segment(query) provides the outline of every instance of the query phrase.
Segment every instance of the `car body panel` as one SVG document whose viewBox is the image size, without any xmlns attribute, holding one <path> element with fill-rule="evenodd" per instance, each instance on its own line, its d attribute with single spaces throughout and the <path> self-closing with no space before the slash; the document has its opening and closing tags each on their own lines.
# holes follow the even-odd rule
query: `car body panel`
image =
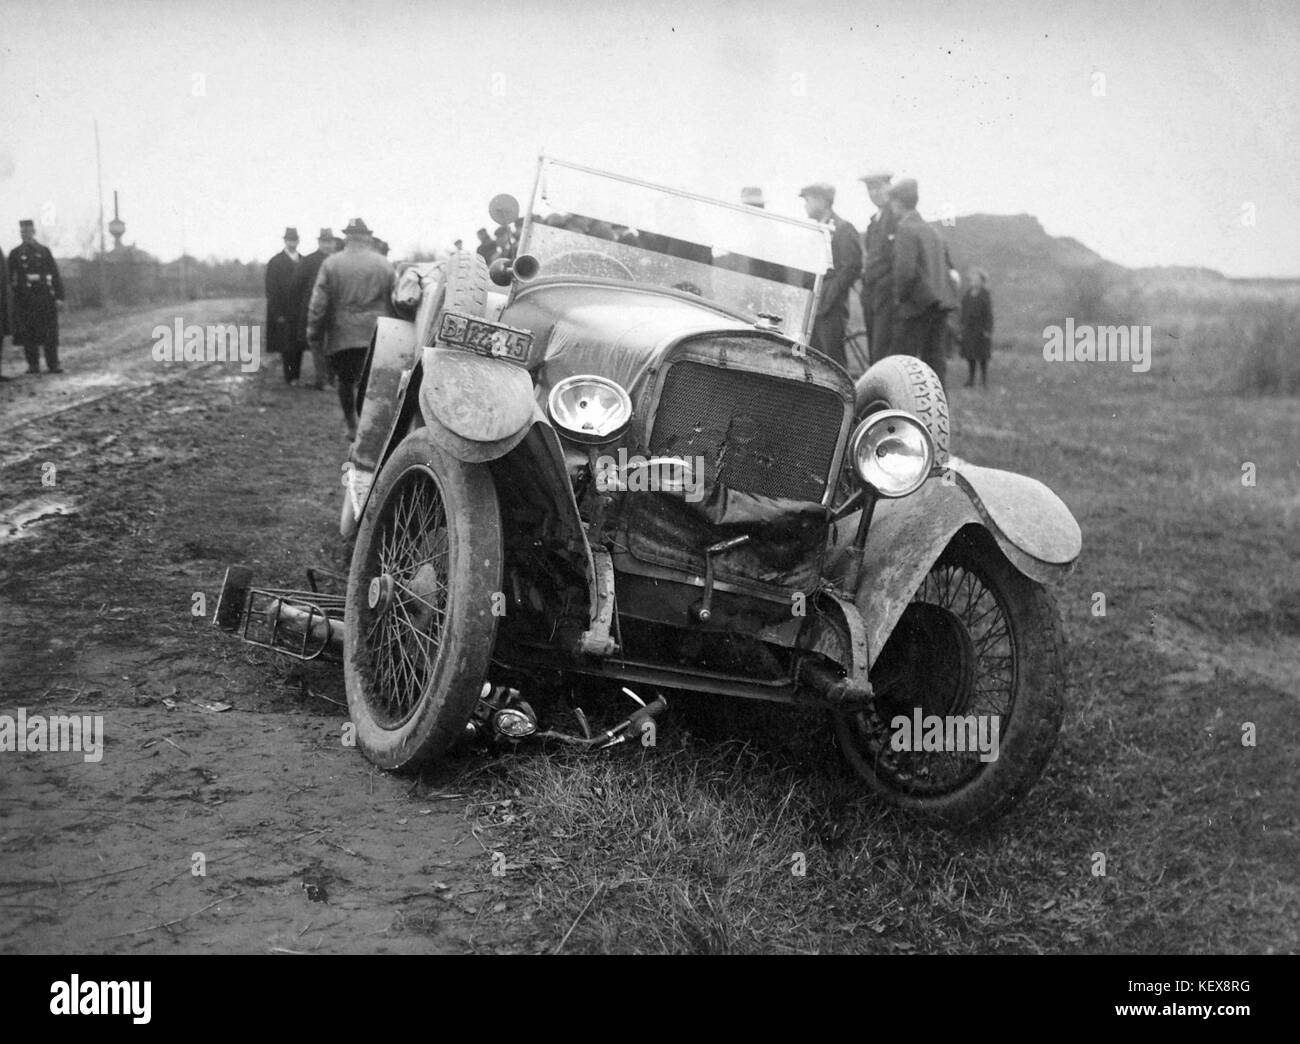
<svg viewBox="0 0 1300 1044">
<path fill-rule="evenodd" d="M 933 477 L 909 497 L 878 502 L 872 519 L 862 568 L 853 599 L 866 622 L 871 659 L 873 663 L 905 608 L 942 552 L 964 527 L 975 525 L 988 532 L 1011 563 L 1029 578 L 1044 584 L 1059 582 L 1072 572 L 1081 549 L 1080 529 L 1066 505 L 1043 484 L 1013 473 L 975 467 L 959 461 L 951 471 L 953 478 Z M 852 553 L 851 545 L 861 514 L 852 514 L 839 523 L 830 573 L 832 580 L 843 577 Z"/>
</svg>

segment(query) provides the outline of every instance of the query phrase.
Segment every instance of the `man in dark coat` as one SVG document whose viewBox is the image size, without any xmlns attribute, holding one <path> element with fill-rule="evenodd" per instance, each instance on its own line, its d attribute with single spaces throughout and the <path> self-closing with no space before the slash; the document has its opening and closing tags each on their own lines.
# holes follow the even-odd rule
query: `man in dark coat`
<svg viewBox="0 0 1300 1044">
<path fill-rule="evenodd" d="M 848 296 L 861 271 L 862 257 L 858 233 L 853 225 L 833 212 L 835 189 L 827 183 L 807 185 L 800 193 L 808 216 L 815 221 L 829 225 L 832 231 L 832 265 L 824 277 L 810 345 L 843 366 L 847 364 L 844 346 L 844 339 L 848 316 Z"/>
<path fill-rule="evenodd" d="M 299 238 L 296 228 L 287 227 L 284 234 L 284 249 L 267 262 L 265 274 L 265 284 L 267 299 L 267 327 L 266 350 L 271 353 L 294 351 L 294 319 L 296 312 L 293 290 L 294 275 L 301 261 L 298 251 Z"/>
<path fill-rule="evenodd" d="M 870 362 L 874 363 L 892 353 L 890 341 L 893 333 L 895 304 L 892 280 L 893 248 L 897 218 L 889 204 L 889 189 L 892 173 L 883 170 L 870 172 L 861 178 L 872 202 L 879 209 L 869 222 L 863 237 L 862 304 Z"/>
<path fill-rule="evenodd" d="M 980 371 L 980 382 L 982 387 L 987 387 L 987 367 L 991 352 L 991 337 L 993 329 L 993 315 L 986 274 L 979 268 L 971 268 L 967 274 L 967 288 L 961 300 L 960 322 L 961 332 L 961 356 L 968 361 L 969 373 L 965 387 L 974 386 L 977 364 Z"/>
<path fill-rule="evenodd" d="M 6 264 L 4 252 L 0 248 L 0 370 L 2 370 L 4 340 L 9 335 L 8 314 L 8 302 L 9 290 L 6 275 Z M 0 373 L 0 382 L 12 380 Z"/>
<path fill-rule="evenodd" d="M 917 183 L 910 178 L 894 183 L 890 191 L 890 203 L 898 219 L 894 240 L 892 273 L 897 310 L 894 353 L 915 356 L 930 366 L 943 383 L 946 369 L 945 346 L 947 314 L 958 306 L 949 273 L 951 266 L 946 246 L 936 230 L 925 222 L 916 210 L 919 197 Z"/>
<path fill-rule="evenodd" d="M 299 379 L 302 353 L 310 348 L 307 338 L 307 321 L 309 304 L 317 275 L 324 260 L 335 251 L 335 238 L 331 228 L 321 228 L 318 238 L 318 250 L 303 257 L 294 274 L 292 291 L 295 303 L 293 364 L 291 369 L 289 353 L 284 356 L 285 378 L 289 384 Z M 324 389 L 326 377 L 326 363 L 323 349 L 312 353 L 315 377 L 312 386 L 318 390 Z"/>
<path fill-rule="evenodd" d="M 354 218 L 344 230 L 347 242 L 344 251 L 326 258 L 320 267 L 313 289 L 308 311 L 307 340 L 314 347 L 321 344 L 338 381 L 338 392 L 350 442 L 356 438 L 357 412 L 357 393 L 367 352 L 379 317 L 391 315 L 391 295 L 395 280 L 394 266 L 373 249 L 371 231 L 361 218 Z"/>
<path fill-rule="evenodd" d="M 8 260 L 8 283 L 13 313 L 11 324 L 14 342 L 24 348 L 29 373 L 38 374 L 42 347 L 48 373 L 62 373 L 58 358 L 58 313 L 64 299 L 64 291 L 57 265 L 50 251 L 35 240 L 34 221 L 24 219 L 20 224 L 21 244 L 10 253 Z"/>
</svg>

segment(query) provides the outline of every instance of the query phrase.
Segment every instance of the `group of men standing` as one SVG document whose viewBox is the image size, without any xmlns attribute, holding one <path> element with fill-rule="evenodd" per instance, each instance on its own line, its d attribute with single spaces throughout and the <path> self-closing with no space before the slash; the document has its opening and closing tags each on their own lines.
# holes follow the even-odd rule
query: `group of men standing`
<svg viewBox="0 0 1300 1044">
<path fill-rule="evenodd" d="M 947 315 L 960 306 L 950 273 L 952 265 L 943 237 L 918 214 L 919 191 L 916 180 L 904 179 L 892 184 L 892 173 L 878 170 L 861 177 L 877 210 L 861 239 L 853 225 L 834 212 L 835 188 L 823 182 L 807 186 L 801 192 L 809 218 L 831 226 L 832 264 L 825 276 L 811 345 L 843 365 L 847 362 L 844 345 L 850 291 L 861 280 L 860 295 L 872 364 L 892 354 L 913 355 L 930 365 L 942 382 L 946 369 Z"/>
<path fill-rule="evenodd" d="M 31 219 L 19 222 L 22 243 L 8 254 L 7 261 L 0 251 L 0 349 L 6 335 L 12 333 L 15 345 L 23 347 L 29 374 L 40 374 L 40 358 L 43 350 L 47 371 L 56 374 L 64 372 L 59 363 L 58 313 L 64 299 L 64 289 L 57 265 L 50 250 L 35 240 L 35 225 Z M 0 380 L 10 380 L 0 372 Z"/>
<path fill-rule="evenodd" d="M 312 351 L 315 373 L 314 387 L 323 388 L 328 368 L 330 382 L 336 384 L 349 439 L 356 437 L 357 399 L 365 356 L 378 318 L 390 314 L 390 298 L 396 271 L 386 257 L 388 244 L 377 238 L 361 218 L 355 218 L 345 227 L 342 248 L 330 228 L 320 229 L 317 251 L 303 257 L 298 254 L 299 237 L 295 228 L 285 228 L 284 249 L 268 262 L 266 272 L 268 351 L 281 353 L 285 382 L 291 385 L 299 380 L 302 355 L 308 350 Z"/>
</svg>

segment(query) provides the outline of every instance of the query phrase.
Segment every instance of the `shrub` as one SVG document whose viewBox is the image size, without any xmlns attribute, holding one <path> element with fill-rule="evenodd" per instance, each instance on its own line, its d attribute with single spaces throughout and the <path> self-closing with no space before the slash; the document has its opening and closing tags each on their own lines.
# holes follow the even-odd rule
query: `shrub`
<svg viewBox="0 0 1300 1044">
<path fill-rule="evenodd" d="M 1235 392 L 1250 395 L 1294 395 L 1300 392 L 1300 304 L 1286 300 L 1270 300 L 1252 308 L 1253 318 L 1243 325 L 1238 342 Z"/>
</svg>

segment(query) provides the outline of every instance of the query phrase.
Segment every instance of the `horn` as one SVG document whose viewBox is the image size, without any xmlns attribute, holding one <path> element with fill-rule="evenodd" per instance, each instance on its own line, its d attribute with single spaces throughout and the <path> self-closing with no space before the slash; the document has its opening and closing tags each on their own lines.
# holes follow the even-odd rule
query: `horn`
<svg viewBox="0 0 1300 1044">
<path fill-rule="evenodd" d="M 512 274 L 517 281 L 528 281 L 536 277 L 540 270 L 540 262 L 534 255 L 524 254 L 516 258 L 513 265 Z"/>
</svg>

